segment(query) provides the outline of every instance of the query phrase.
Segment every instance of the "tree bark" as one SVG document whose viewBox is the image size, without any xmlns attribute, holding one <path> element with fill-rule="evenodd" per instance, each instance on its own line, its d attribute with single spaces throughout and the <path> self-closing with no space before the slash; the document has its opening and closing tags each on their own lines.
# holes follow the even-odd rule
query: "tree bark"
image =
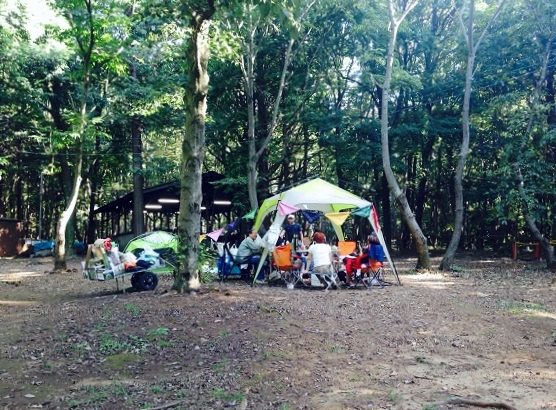
<svg viewBox="0 0 556 410">
<path fill-rule="evenodd" d="M 384 172 L 391 193 L 400 207 L 402 213 L 402 217 L 409 228 L 415 241 L 418 257 L 416 269 L 430 270 L 430 259 L 427 242 L 426 238 L 422 232 L 408 203 L 406 196 L 399 186 L 391 167 L 389 150 L 388 117 L 388 107 L 391 82 L 392 78 L 395 46 L 399 27 L 407 15 L 416 5 L 418 1 L 410 1 L 400 17 L 396 19 L 393 0 L 388 0 L 388 12 L 390 23 L 390 36 L 387 53 L 384 81 L 381 86 L 382 90 L 381 113 L 381 140 L 382 156 Z"/>
<path fill-rule="evenodd" d="M 82 178 L 81 174 L 82 170 L 83 154 L 82 142 L 79 137 L 75 147 L 76 158 L 74 166 L 74 175 L 72 191 L 67 205 L 65 209 L 62 213 L 57 223 L 56 230 L 56 237 L 54 253 L 54 271 L 63 270 L 67 269 L 66 256 L 66 231 L 69 222 L 75 210 L 79 194 Z"/>
<path fill-rule="evenodd" d="M 195 2 L 189 5 L 190 9 L 190 23 L 191 33 L 189 38 L 185 56 L 187 67 L 187 83 L 185 87 L 185 106 L 186 118 L 184 136 L 182 144 L 182 154 L 180 170 L 180 208 L 178 233 L 180 241 L 180 262 L 178 271 L 172 288 L 179 293 L 196 290 L 200 287 L 198 275 L 198 260 L 202 196 L 202 171 L 205 149 L 205 119 L 209 81 L 208 71 L 209 51 L 208 41 L 210 20 L 215 11 L 214 2 L 211 0 Z"/>
<path fill-rule="evenodd" d="M 132 228 L 133 236 L 139 236 L 145 232 L 143 211 L 144 207 L 143 184 L 143 172 L 142 149 L 142 136 L 140 120 L 135 116 L 132 117 L 131 124 L 132 143 L 133 191 L 133 207 Z"/>
<path fill-rule="evenodd" d="M 94 243 L 96 236 L 96 223 L 94 211 L 97 201 L 98 179 L 99 161 L 97 157 L 90 163 L 88 181 L 90 189 L 88 222 L 87 225 L 87 231 L 84 240 L 85 245 Z M 100 152 L 100 138 L 95 138 L 95 152 Z"/>
</svg>

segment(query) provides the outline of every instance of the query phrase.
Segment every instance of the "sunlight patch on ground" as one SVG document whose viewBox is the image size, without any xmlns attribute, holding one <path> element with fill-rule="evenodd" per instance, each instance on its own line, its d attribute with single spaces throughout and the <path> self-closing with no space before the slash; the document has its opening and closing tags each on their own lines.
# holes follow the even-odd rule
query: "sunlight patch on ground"
<svg viewBox="0 0 556 410">
<path fill-rule="evenodd" d="M 529 379 L 535 379 L 539 378 L 542 379 L 556 380 L 556 371 L 552 370 L 526 370 L 518 369 L 512 371 L 506 376 L 509 376 L 509 379 L 518 378 Z"/>
<path fill-rule="evenodd" d="M 18 280 L 23 278 L 32 277 L 43 276 L 44 274 L 34 271 L 18 271 L 14 272 L 11 272 L 3 274 L 0 274 L 0 281 L 5 281 Z"/>
<path fill-rule="evenodd" d="M 556 314 L 547 312 L 545 311 L 535 311 L 530 313 L 533 314 L 531 315 L 538 317 L 548 318 L 551 319 L 556 320 Z"/>
<path fill-rule="evenodd" d="M 11 306 L 28 306 L 35 305 L 38 303 L 31 301 L 19 301 L 1 300 L 0 298 L 0 305 Z"/>
<path fill-rule="evenodd" d="M 446 289 L 451 286 L 456 285 L 456 282 L 446 280 L 440 275 L 422 274 L 424 275 L 412 275 L 404 278 L 406 281 L 411 282 L 412 285 L 434 289 Z"/>
<path fill-rule="evenodd" d="M 103 379 L 95 377 L 91 378 L 85 378 L 76 383 L 75 386 L 79 388 L 82 387 L 88 387 L 92 386 L 99 387 L 113 386 L 115 381 L 111 380 Z M 121 386 L 126 384 L 131 385 L 139 382 L 136 380 L 127 379 L 123 378 L 118 378 L 118 382 Z"/>
<path fill-rule="evenodd" d="M 425 287 L 433 289 L 445 289 L 449 288 L 450 285 L 454 285 L 454 283 L 452 282 L 421 282 L 423 283 L 418 283 L 419 286 Z"/>
</svg>

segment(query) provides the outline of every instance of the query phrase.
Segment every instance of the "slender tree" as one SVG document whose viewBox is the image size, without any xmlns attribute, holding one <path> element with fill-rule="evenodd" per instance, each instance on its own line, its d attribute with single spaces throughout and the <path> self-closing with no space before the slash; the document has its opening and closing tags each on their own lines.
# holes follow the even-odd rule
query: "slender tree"
<svg viewBox="0 0 556 410">
<path fill-rule="evenodd" d="M 72 152 L 74 156 L 73 165 L 73 182 L 68 202 L 57 223 L 54 259 L 54 270 L 66 269 L 66 230 L 68 223 L 75 211 L 82 180 L 83 156 L 83 146 L 88 124 L 88 100 L 91 84 L 92 57 L 96 39 L 95 26 L 93 16 L 93 0 L 83 0 L 83 9 L 78 6 L 67 12 L 68 20 L 74 32 L 80 58 L 82 74 L 81 81 L 81 95 L 79 104 L 76 111 L 76 119 L 72 125 L 73 129 L 72 135 L 73 139 Z"/>
<path fill-rule="evenodd" d="M 465 87 L 462 111 L 462 140 L 456 170 L 454 177 L 455 207 L 454 228 L 451 239 L 439 268 L 445 271 L 450 270 L 454 260 L 460 242 L 463 224 L 464 214 L 463 181 L 463 175 L 466 161 L 469 150 L 470 136 L 470 106 L 473 78 L 475 71 L 475 60 L 478 49 L 485 35 L 502 10 L 506 0 L 502 0 L 484 28 L 475 43 L 474 34 L 475 24 L 474 19 L 475 7 L 474 0 L 470 0 L 465 2 L 460 10 L 459 19 L 467 50 L 466 74 L 465 79 Z M 467 25 L 464 21 L 464 10 L 468 8 Z"/>
<path fill-rule="evenodd" d="M 532 234 L 534 239 L 539 242 L 545 256 L 547 267 L 556 271 L 556 261 L 554 253 L 554 249 L 550 242 L 549 238 L 545 237 L 537 225 L 532 209 L 535 205 L 535 201 L 531 199 L 528 193 L 527 184 L 522 172 L 521 154 L 512 166 L 515 172 L 516 183 L 521 203 L 521 208 L 527 227 Z M 519 153 L 528 150 L 528 146 L 533 130 L 534 125 L 538 119 L 541 96 L 541 92 L 546 82 L 549 61 L 551 55 L 554 51 L 554 43 L 556 40 L 556 33 L 552 32 L 548 34 L 542 55 L 542 63 L 541 70 L 535 85 L 530 105 L 530 113 L 526 128 L 521 140 Z"/>
<path fill-rule="evenodd" d="M 393 0 L 387 0 L 387 9 L 389 21 L 389 30 L 390 34 L 387 51 L 384 80 L 381 86 L 382 91 L 381 112 L 381 142 L 383 166 L 386 179 L 391 193 L 400 207 L 402 213 L 402 217 L 408 226 L 415 241 L 418 255 L 417 265 L 417 269 L 429 270 L 431 267 L 427 239 L 421 230 L 410 207 L 405 194 L 400 187 L 393 172 L 390 161 L 389 140 L 389 135 L 388 131 L 389 125 L 388 113 L 395 49 L 398 31 L 401 24 L 409 13 L 417 4 L 419 0 L 413 0 L 405 3 L 399 15 Z"/>
<path fill-rule="evenodd" d="M 242 40 L 243 48 L 243 54 L 240 61 L 240 65 L 244 80 L 247 105 L 249 156 L 247 167 L 249 199 L 251 209 L 258 209 L 257 183 L 258 177 L 257 167 L 274 134 L 279 122 L 280 106 L 286 85 L 286 79 L 292 56 L 292 50 L 298 34 L 300 24 L 316 1 L 312 0 L 304 4 L 297 10 L 290 11 L 286 10 L 285 5 L 277 5 L 269 8 L 269 3 L 261 2 L 258 7 L 252 3 L 243 6 L 246 30 L 246 37 Z M 257 56 L 259 47 L 256 43 L 256 35 L 258 31 L 269 35 L 274 25 L 272 18 L 271 11 L 276 11 L 282 23 L 290 34 L 290 38 L 287 42 L 283 57 L 283 63 L 280 75 L 278 87 L 272 108 L 272 114 L 264 138 L 258 143 L 255 118 L 256 107 L 255 102 L 255 96 Z M 264 109 L 260 105 L 259 110 Z"/>
</svg>

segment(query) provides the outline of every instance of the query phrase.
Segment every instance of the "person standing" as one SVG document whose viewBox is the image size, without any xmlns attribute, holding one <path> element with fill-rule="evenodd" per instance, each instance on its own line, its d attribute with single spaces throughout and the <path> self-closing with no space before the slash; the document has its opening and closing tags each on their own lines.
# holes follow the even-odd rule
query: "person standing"
<svg viewBox="0 0 556 410">
<path fill-rule="evenodd" d="M 287 223 L 283 227 L 284 236 L 286 241 L 292 244 L 292 249 L 296 250 L 302 247 L 303 243 L 303 234 L 302 230 L 301 225 L 295 222 L 295 216 L 291 213 L 287 218 Z"/>
</svg>

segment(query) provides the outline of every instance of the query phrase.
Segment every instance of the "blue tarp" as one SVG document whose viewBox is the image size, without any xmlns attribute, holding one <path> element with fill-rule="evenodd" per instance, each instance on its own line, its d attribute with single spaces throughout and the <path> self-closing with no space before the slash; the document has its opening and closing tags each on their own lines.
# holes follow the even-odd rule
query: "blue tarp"
<svg viewBox="0 0 556 410">
<path fill-rule="evenodd" d="M 54 249 L 54 245 L 55 245 L 54 241 L 39 241 L 41 242 L 37 242 L 33 243 L 33 249 L 35 253 L 42 250 L 50 250 Z"/>
</svg>

